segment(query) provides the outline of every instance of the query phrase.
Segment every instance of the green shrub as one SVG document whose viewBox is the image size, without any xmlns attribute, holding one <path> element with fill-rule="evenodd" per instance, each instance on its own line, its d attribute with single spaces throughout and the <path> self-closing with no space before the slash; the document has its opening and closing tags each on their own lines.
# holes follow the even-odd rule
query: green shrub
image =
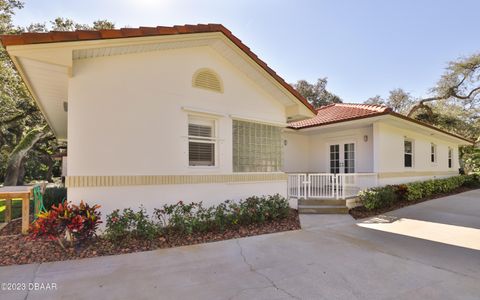
<svg viewBox="0 0 480 300">
<path fill-rule="evenodd" d="M 129 222 L 125 216 L 127 213 L 127 209 L 122 210 L 124 211 L 121 214 L 118 208 L 111 213 L 107 215 L 107 221 L 106 225 L 105 236 L 109 239 L 114 241 L 118 241 L 122 239 L 127 237 L 130 233 L 129 226 Z"/>
<path fill-rule="evenodd" d="M 405 200 L 408 190 L 407 185 L 403 184 L 398 184 L 400 185 L 392 185 L 392 189 L 393 188 L 397 198 L 397 200 Z"/>
<path fill-rule="evenodd" d="M 63 187 L 47 187 L 43 195 L 43 199 L 44 205 L 47 211 L 49 210 L 55 205 L 56 207 L 64 201 L 67 197 L 67 188 Z"/>
<path fill-rule="evenodd" d="M 365 207 L 370 210 L 391 205 L 396 199 L 398 200 L 417 201 L 421 199 L 452 192 L 463 186 L 474 188 L 480 188 L 480 176 L 477 174 L 472 174 L 470 175 L 463 175 L 446 178 L 415 182 L 405 184 L 382 187 L 373 188 L 362 191 L 359 194 L 359 198 Z"/>
<path fill-rule="evenodd" d="M 289 212 L 289 201 L 277 194 L 278 195 L 260 197 L 254 196 L 238 202 L 239 203 L 228 200 L 218 205 L 207 208 L 203 207 L 202 202 L 185 204 L 181 201 L 172 205 L 165 205 L 160 209 L 155 209 L 154 214 L 161 226 L 165 230 L 171 230 L 183 234 L 191 234 L 195 232 L 215 231 L 217 230 L 222 231 L 227 228 L 239 225 L 245 225 L 279 219 L 287 217 Z"/>
<path fill-rule="evenodd" d="M 105 234 L 108 239 L 115 241 L 119 241 L 126 238 L 132 238 L 130 237 L 152 240 L 157 236 L 158 232 L 157 224 L 152 221 L 147 214 L 145 209 L 141 206 L 139 210 L 135 212 L 130 208 L 126 208 L 121 212 L 117 209 L 107 216 L 107 221 Z"/>
<path fill-rule="evenodd" d="M 213 227 L 212 223 L 214 214 L 215 207 L 204 208 L 202 202 L 185 204 L 183 201 L 177 203 L 172 205 L 164 205 L 162 209 L 155 209 L 154 214 L 160 223 L 162 228 L 166 228 L 183 234 L 191 234 L 194 232 L 201 232 L 209 230 Z"/>
<path fill-rule="evenodd" d="M 223 231 L 229 226 L 233 224 L 235 225 L 238 224 L 238 214 L 239 210 L 234 202 L 227 200 L 212 209 L 213 213 L 214 225 L 217 230 Z"/>
<path fill-rule="evenodd" d="M 428 181 L 424 181 L 421 183 L 422 195 L 424 197 L 429 197 L 436 193 L 437 191 L 437 186 L 438 180 L 426 180 Z"/>
<path fill-rule="evenodd" d="M 453 192 L 454 191 L 467 183 L 476 182 L 468 176 L 462 175 L 447 178 L 430 180 L 426 181 L 419 182 L 415 182 L 406 184 L 407 192 L 405 198 L 409 201 L 416 201 L 428 197 L 435 195 Z"/>
<path fill-rule="evenodd" d="M 358 196 L 361 201 L 365 207 L 369 210 L 377 209 L 378 208 L 387 207 L 393 204 L 397 198 L 397 196 L 395 192 L 395 188 L 391 186 L 381 187 L 373 188 L 361 191 Z"/>
<path fill-rule="evenodd" d="M 412 182 L 414 183 L 410 183 L 406 184 L 407 190 L 406 196 L 406 200 L 411 201 L 415 201 L 420 199 L 423 198 L 423 194 L 422 183 L 420 182 Z"/>
<path fill-rule="evenodd" d="M 447 178 L 434 180 L 435 188 L 435 194 L 449 193 L 457 189 L 463 185 L 465 181 L 465 177 L 463 174 L 462 176 L 458 176 Z"/>
<path fill-rule="evenodd" d="M 181 201 L 175 204 L 170 205 L 166 204 L 161 208 L 154 209 L 153 219 L 149 218 L 144 208 L 136 212 L 129 208 L 124 209 L 121 213 L 118 209 L 107 216 L 106 230 L 105 234 L 107 238 L 115 242 L 131 237 L 141 238 L 150 240 L 161 234 L 167 234 L 170 232 L 188 235 L 198 232 L 216 231 L 220 231 L 240 225 L 246 225 L 285 218 L 288 216 L 290 210 L 288 200 L 278 194 L 273 196 L 251 197 L 241 201 L 235 202 L 228 200 L 216 206 L 204 207 L 202 202 L 196 203 L 185 203 Z"/>
<path fill-rule="evenodd" d="M 288 201 L 284 198 L 277 194 L 273 196 L 261 197 L 250 197 L 244 200 L 239 202 L 238 207 L 239 210 L 238 215 L 238 223 L 242 224 L 261 223 L 267 221 L 287 217 L 289 210 L 289 206 Z"/>
<path fill-rule="evenodd" d="M 475 174 L 466 175 L 465 177 L 464 186 L 471 188 L 480 188 L 480 175 L 473 173 Z"/>
<path fill-rule="evenodd" d="M 267 207 L 266 211 L 267 215 L 267 220 L 277 219 L 281 219 L 285 218 L 289 215 L 290 209 L 289 203 L 288 200 L 278 194 L 272 196 L 268 196 L 265 200 L 266 205 Z"/>
<path fill-rule="evenodd" d="M 158 231 L 157 226 L 149 217 L 146 212 L 146 210 L 142 207 L 140 207 L 140 209 L 134 216 L 134 220 L 133 235 L 137 237 L 145 239 L 150 240 L 154 239 L 157 234 Z"/>
</svg>

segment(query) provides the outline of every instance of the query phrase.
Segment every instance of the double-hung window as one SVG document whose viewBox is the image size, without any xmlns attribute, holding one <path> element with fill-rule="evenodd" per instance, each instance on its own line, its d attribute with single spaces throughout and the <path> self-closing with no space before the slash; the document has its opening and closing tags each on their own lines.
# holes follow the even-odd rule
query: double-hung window
<svg viewBox="0 0 480 300">
<path fill-rule="evenodd" d="M 435 144 L 431 143 L 431 148 L 430 159 L 432 163 L 436 163 L 437 161 L 437 146 Z"/>
<path fill-rule="evenodd" d="M 448 148 L 448 168 L 452 168 L 453 166 L 452 161 L 453 163 L 452 157 L 453 159 L 453 150 L 452 148 Z"/>
<path fill-rule="evenodd" d="M 215 120 L 193 116 L 189 116 L 188 133 L 189 161 L 189 166 L 216 166 L 216 141 L 217 143 L 216 135 Z"/>
<path fill-rule="evenodd" d="M 413 142 L 410 140 L 404 140 L 404 167 L 411 168 L 413 167 L 413 162 L 414 158 L 413 153 Z"/>
</svg>

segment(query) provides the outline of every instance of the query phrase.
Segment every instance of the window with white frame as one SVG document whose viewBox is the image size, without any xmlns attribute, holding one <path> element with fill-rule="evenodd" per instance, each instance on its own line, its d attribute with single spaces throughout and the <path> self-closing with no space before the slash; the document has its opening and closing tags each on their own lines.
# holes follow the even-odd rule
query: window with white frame
<svg viewBox="0 0 480 300">
<path fill-rule="evenodd" d="M 413 167 L 414 156 L 413 153 L 413 142 L 414 141 L 405 139 L 404 142 L 404 167 L 411 168 Z"/>
<path fill-rule="evenodd" d="M 188 132 L 189 162 L 189 166 L 216 166 L 216 154 L 217 142 L 216 135 L 215 120 L 196 116 L 189 116 Z"/>
<path fill-rule="evenodd" d="M 452 168 L 453 166 L 453 159 L 452 161 L 453 155 L 453 150 L 452 148 L 448 148 L 448 168 Z"/>
<path fill-rule="evenodd" d="M 330 145 L 330 173 L 336 174 L 340 173 L 340 145 L 338 144 L 333 144 L 335 145 Z"/>
<path fill-rule="evenodd" d="M 436 163 L 437 161 L 437 146 L 435 144 L 431 143 L 431 148 L 430 159 L 432 163 Z"/>
<path fill-rule="evenodd" d="M 349 144 L 344 144 L 344 172 L 347 173 L 355 173 L 355 144 L 353 143 L 347 143 Z"/>
</svg>

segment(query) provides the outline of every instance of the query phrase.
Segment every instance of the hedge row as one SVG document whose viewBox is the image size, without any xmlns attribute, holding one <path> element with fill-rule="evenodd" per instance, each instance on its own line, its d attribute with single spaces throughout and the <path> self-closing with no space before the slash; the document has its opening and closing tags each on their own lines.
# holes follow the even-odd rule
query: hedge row
<svg viewBox="0 0 480 300">
<path fill-rule="evenodd" d="M 387 207 L 398 201 L 417 201 L 421 199 L 452 192 L 463 186 L 475 188 L 480 186 L 480 178 L 478 174 L 474 174 L 470 175 L 463 175 L 441 179 L 430 180 L 397 185 L 390 185 L 383 187 L 372 188 L 364 190 L 359 193 L 359 198 L 364 206 L 369 210 L 380 208 Z"/>
<path fill-rule="evenodd" d="M 202 232 L 224 231 L 229 228 L 274 220 L 285 219 L 289 214 L 290 210 L 288 200 L 280 195 L 258 197 L 254 196 L 238 202 L 227 200 L 215 206 L 204 207 L 202 203 L 185 203 L 181 201 L 172 205 L 165 205 L 159 209 L 155 209 L 152 217 L 148 216 L 146 210 L 142 207 L 137 211 L 127 208 L 122 211 L 116 210 L 107 216 L 105 235 L 108 239 L 116 242 L 133 237 L 150 240 L 157 236 L 172 233 L 189 235 L 193 233 Z"/>
</svg>

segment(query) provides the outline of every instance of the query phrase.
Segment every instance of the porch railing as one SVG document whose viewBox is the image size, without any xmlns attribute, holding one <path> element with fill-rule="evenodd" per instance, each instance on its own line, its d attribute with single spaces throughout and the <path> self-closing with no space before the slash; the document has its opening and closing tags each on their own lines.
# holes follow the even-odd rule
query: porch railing
<svg viewBox="0 0 480 300">
<path fill-rule="evenodd" d="M 360 173 L 342 174 L 320 173 L 297 173 L 295 174 L 288 174 L 288 182 L 287 186 L 288 190 L 288 196 L 291 198 L 315 198 L 344 199 L 356 196 L 360 190 L 372 187 L 377 186 L 377 173 Z"/>
</svg>

